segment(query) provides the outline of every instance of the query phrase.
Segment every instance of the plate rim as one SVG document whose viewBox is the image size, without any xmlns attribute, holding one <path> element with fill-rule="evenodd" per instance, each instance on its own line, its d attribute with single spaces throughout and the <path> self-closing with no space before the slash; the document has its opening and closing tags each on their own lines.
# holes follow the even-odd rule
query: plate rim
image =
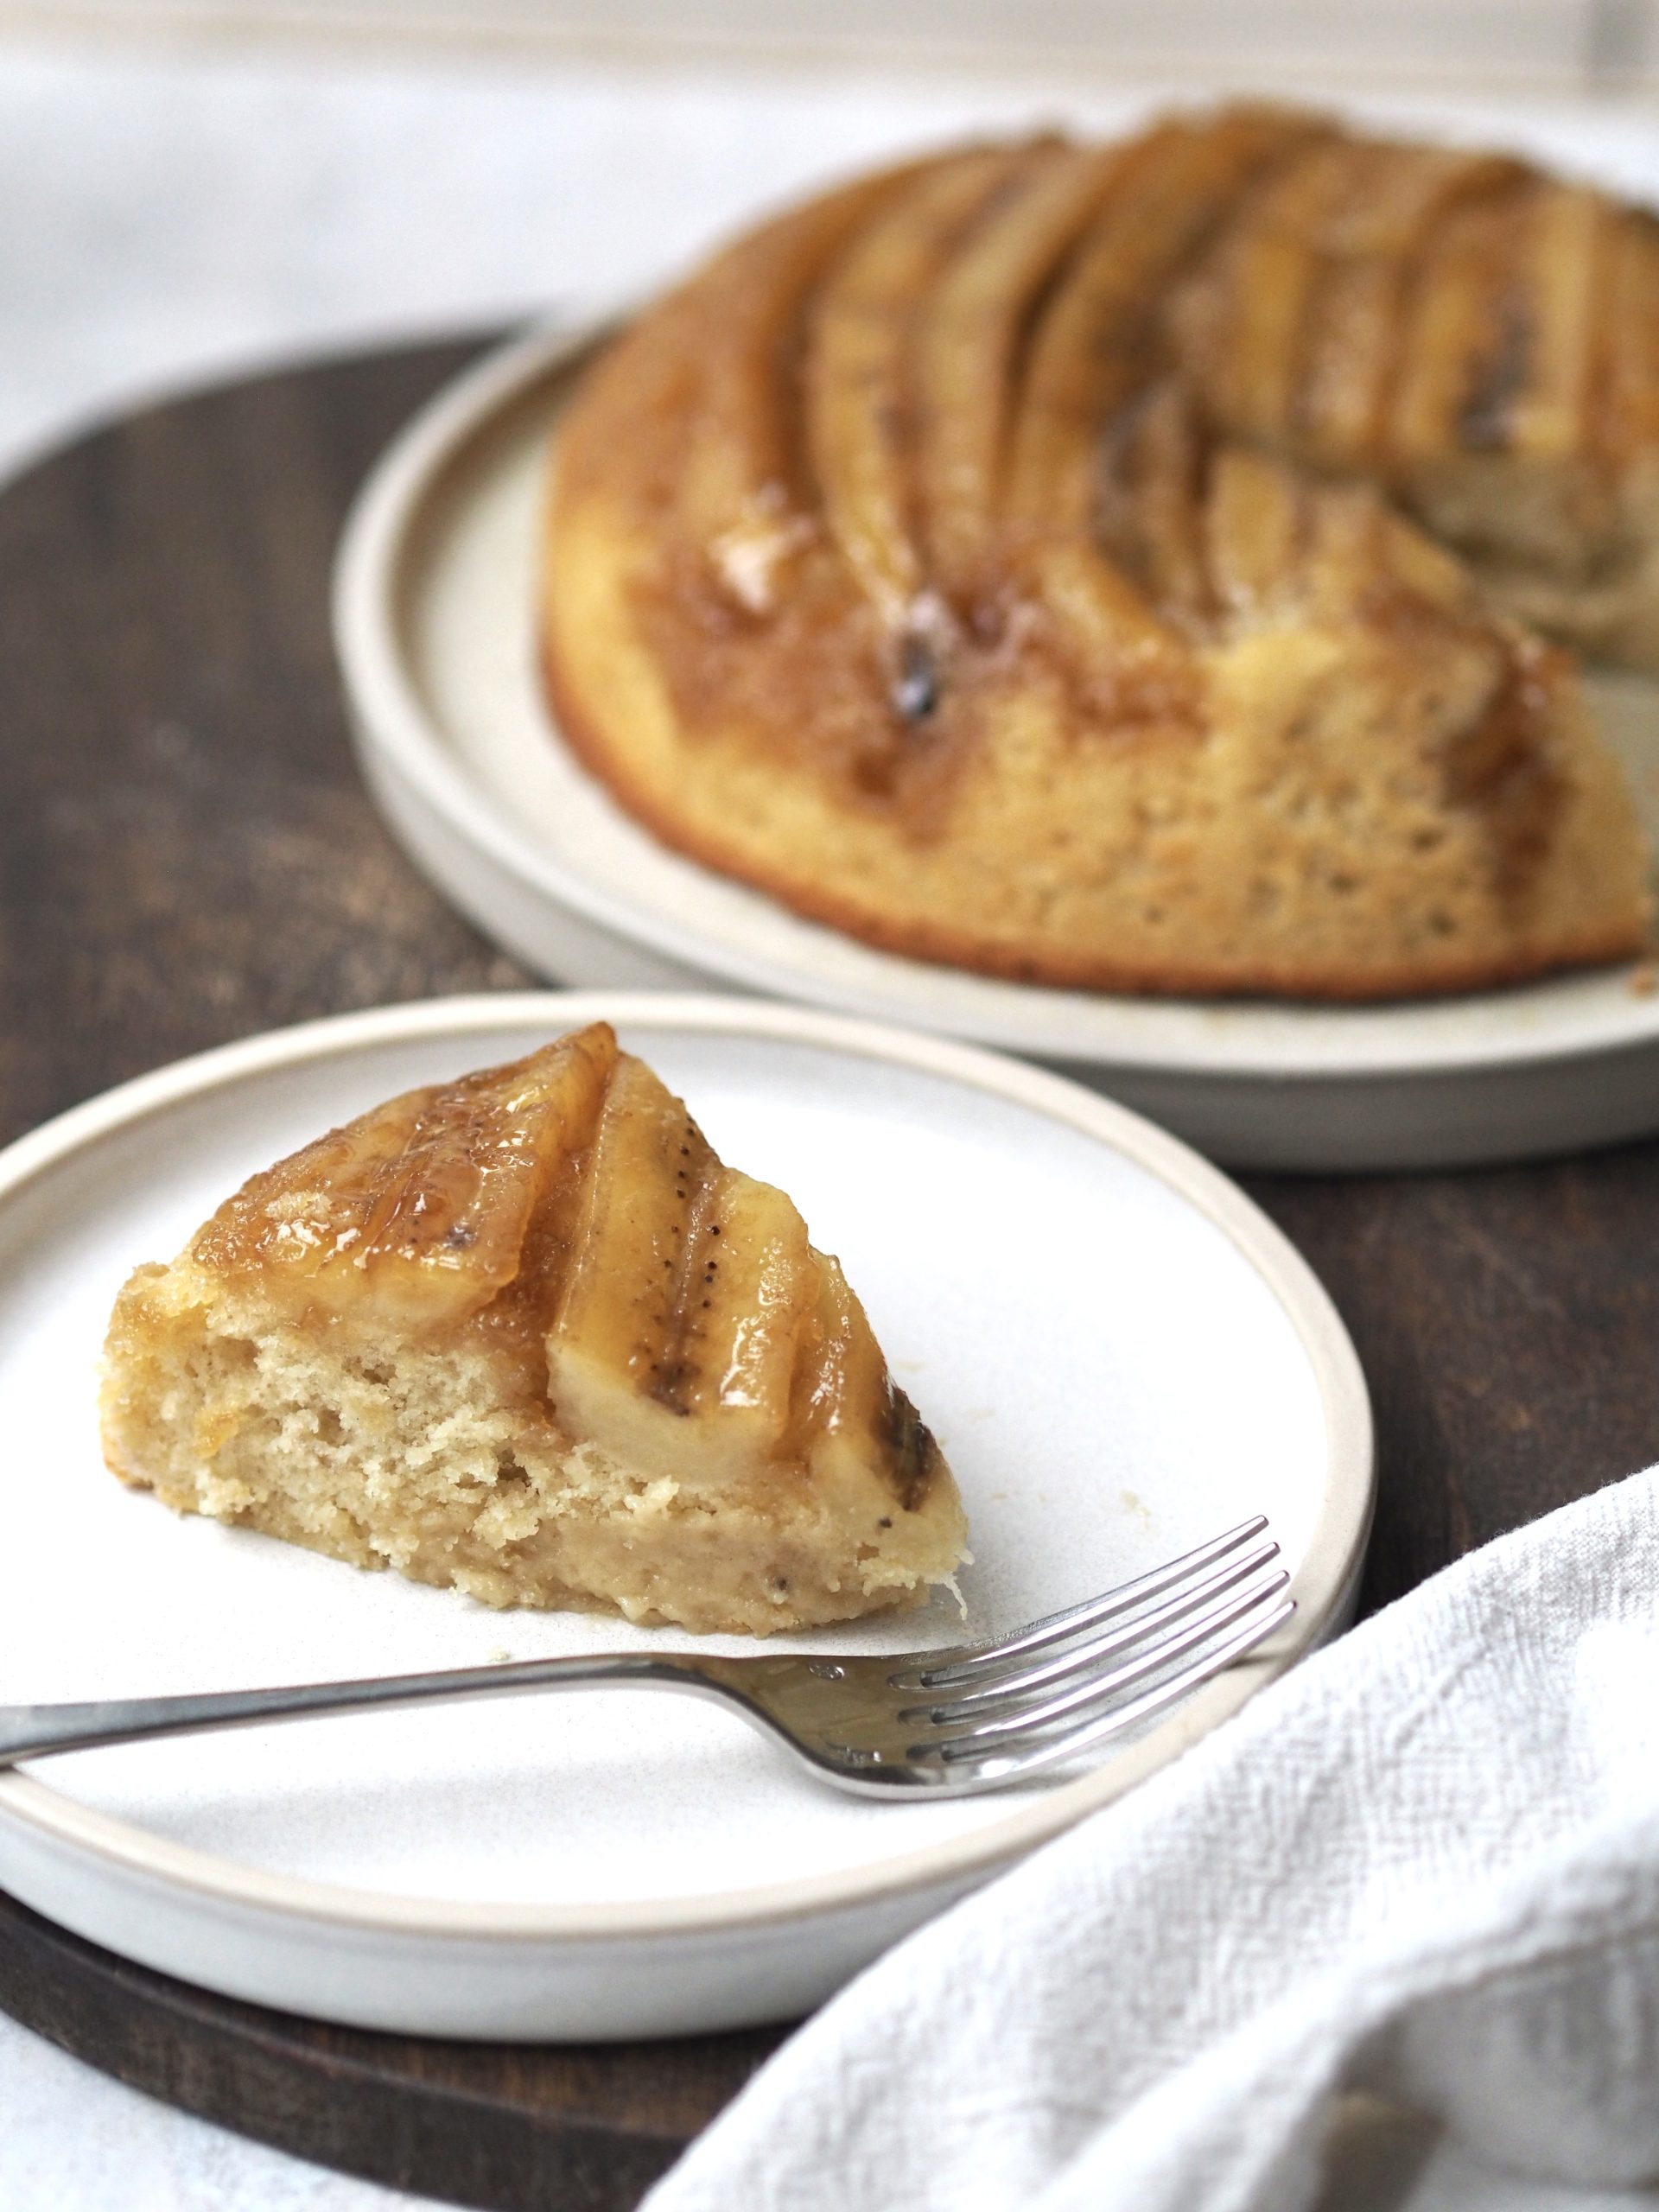
<svg viewBox="0 0 1659 2212">
<path fill-rule="evenodd" d="M 0 1815 L 116 1869 L 212 1903 L 364 1932 L 484 1942 L 594 1942 L 715 1936 L 861 1909 L 922 1891 L 967 1888 L 1076 1824 L 1165 1765 L 1313 1649 L 1344 1614 L 1363 1563 L 1375 1504 L 1374 1435 L 1370 1401 L 1357 1356 L 1329 1294 L 1290 1241 L 1230 1178 L 1152 1122 L 1074 1082 L 982 1048 L 821 1009 L 705 994 L 588 990 L 505 992 L 419 1001 L 321 1018 L 220 1046 L 142 1075 L 69 1109 L 0 1151 L 0 1208 L 74 1155 L 149 1116 L 282 1068 L 377 1046 L 521 1027 L 563 1029 L 594 1019 L 699 1033 L 729 1032 L 808 1045 L 916 1070 L 1013 1102 L 1096 1139 L 1159 1179 L 1216 1226 L 1266 1283 L 1292 1325 L 1313 1371 L 1325 1424 L 1325 1500 L 1293 1585 L 1300 1611 L 1267 1649 L 1211 1681 L 1109 1765 L 1053 1789 L 1005 1820 L 854 1867 L 714 1893 L 548 1904 L 407 1896 L 272 1872 L 156 1835 L 139 1825 L 83 1806 L 27 1772 L 0 1771 Z"/>
<path fill-rule="evenodd" d="M 336 553 L 330 594 L 335 652 L 352 712 L 353 741 L 371 781 L 389 768 L 441 817 L 539 899 L 550 899 L 594 925 L 680 965 L 694 963 L 717 981 L 859 1017 L 911 1025 L 1003 1051 L 1192 1081 L 1373 1084 L 1403 1078 L 1449 1078 L 1585 1061 L 1650 1048 L 1659 1040 L 1659 994 L 1622 992 L 1605 1006 L 1572 1002 L 1563 1007 L 1564 1020 L 1529 1024 L 1549 996 L 1591 987 L 1639 961 L 1448 997 L 1349 1006 L 1268 999 L 1179 999 L 1050 990 L 948 969 L 952 980 L 1058 1001 L 1051 1027 L 1060 1025 L 1071 1001 L 1122 1009 L 1125 1020 L 1166 1007 L 1212 1019 L 1217 1033 L 1069 1047 L 1055 1034 L 1017 1034 L 993 1005 L 982 1015 L 957 1010 L 933 1020 L 925 1006 L 887 1007 L 865 1018 L 868 989 L 808 975 L 639 905 L 579 871 L 520 830 L 456 759 L 401 646 L 400 584 L 426 505 L 466 448 L 527 399 L 536 386 L 566 372 L 626 319 L 623 308 L 563 326 L 543 327 L 497 346 L 454 377 L 418 409 L 376 461 L 348 512 Z M 1395 1037 L 1395 1028 L 1438 1007 L 1516 1007 L 1522 1020 L 1499 1033 Z M 1282 1021 L 1306 1016 L 1304 1039 L 1252 1037 L 1247 1026 L 1254 1012 Z M 861 945 L 858 949 L 899 975 L 923 979 L 938 972 L 931 964 Z M 1339 1041 L 1345 1029 L 1354 1040 L 1345 1058 Z"/>
</svg>

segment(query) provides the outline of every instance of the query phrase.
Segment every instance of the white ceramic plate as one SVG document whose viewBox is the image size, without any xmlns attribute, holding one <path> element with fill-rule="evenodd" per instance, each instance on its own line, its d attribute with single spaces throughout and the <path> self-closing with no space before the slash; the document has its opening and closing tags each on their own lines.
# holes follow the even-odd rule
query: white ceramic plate
<svg viewBox="0 0 1659 2212">
<path fill-rule="evenodd" d="M 542 336 L 477 365 L 415 419 L 365 486 L 343 543 L 336 581 L 336 636 L 362 764 L 371 787 L 411 857 L 474 921 L 538 972 L 574 982 L 657 988 L 711 979 L 995 1045 L 1067 1068 L 1233 1164 L 1298 1168 L 1417 1166 L 1491 1160 L 1616 1141 L 1659 1127 L 1659 995 L 1643 995 L 1628 967 L 1446 1001 L 1352 1009 L 1250 1002 L 1151 1001 L 1007 983 L 878 953 L 662 849 L 619 810 L 557 740 L 537 680 L 532 638 L 536 540 L 548 433 L 584 341 Z M 1659 842 L 1659 715 L 1652 686 L 1611 679 L 1608 721 Z"/>
<path fill-rule="evenodd" d="M 266 1683 L 684 1639 L 586 1616 L 504 1613 L 202 1520 L 176 1518 L 103 1471 L 93 1413 L 96 1360 L 111 1299 L 133 1264 L 168 1255 L 246 1173 L 387 1094 L 512 1055 L 601 1014 L 683 1093 L 724 1156 L 792 1192 L 820 1244 L 841 1254 L 899 1376 L 941 1433 L 968 1502 L 976 1562 L 961 1580 L 970 1631 L 995 1630 L 1108 1586 L 1259 1510 L 1284 1546 L 1300 1610 L 1275 1638 L 1102 1766 L 1052 1787 L 947 1805 L 894 1806 L 844 1798 L 804 1777 L 734 1718 L 687 1700 L 621 1692 L 342 1719 L 75 1754 L 0 1777 L 0 1885 L 114 1950 L 231 1993 L 342 2020 L 418 2033 L 582 2038 L 705 2029 L 799 2012 L 939 1905 L 1158 1767 L 1329 1630 L 1350 1604 L 1371 1507 L 1369 1410 L 1353 1351 L 1324 1293 L 1285 1241 L 1226 1180 L 1163 1134 L 1074 1085 L 982 1052 L 757 1001 L 608 995 L 463 999 L 349 1016 L 234 1046 L 130 1084 L 25 1138 L 0 1160 L 0 1517 L 7 1533 L 0 1703 Z M 869 1649 L 961 1640 L 957 1608 L 942 1599 L 931 1613 L 792 1639 Z"/>
</svg>

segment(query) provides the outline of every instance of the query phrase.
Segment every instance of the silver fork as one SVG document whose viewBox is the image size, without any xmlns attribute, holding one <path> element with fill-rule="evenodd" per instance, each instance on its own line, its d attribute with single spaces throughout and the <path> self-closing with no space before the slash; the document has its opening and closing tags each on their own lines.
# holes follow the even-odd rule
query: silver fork
<svg viewBox="0 0 1659 2212">
<path fill-rule="evenodd" d="M 53 1753 L 193 1731 L 353 1710 L 556 1688 L 615 1686 L 667 1688 L 727 1702 L 836 1786 L 869 1796 L 961 1796 L 999 1787 L 1080 1756 L 1171 1705 L 1255 1647 L 1294 1610 L 1265 1519 L 1258 1516 L 1153 1572 L 1003 1637 L 950 1648 L 877 1656 L 791 1655 L 722 1656 L 656 1650 L 543 1659 L 332 1683 L 92 1702 L 0 1707 L 0 1767 Z"/>
</svg>

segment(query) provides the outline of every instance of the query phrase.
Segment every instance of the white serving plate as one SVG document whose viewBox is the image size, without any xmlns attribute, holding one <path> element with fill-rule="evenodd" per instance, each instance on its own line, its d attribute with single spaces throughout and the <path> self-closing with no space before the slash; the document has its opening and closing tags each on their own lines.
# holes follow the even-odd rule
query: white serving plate
<svg viewBox="0 0 1659 2212">
<path fill-rule="evenodd" d="M 575 983 L 650 988 L 729 984 L 988 1043 L 1057 1065 L 1154 1116 L 1212 1155 L 1236 1165 L 1299 1170 L 1465 1165 L 1616 1141 L 1659 1128 L 1659 1003 L 1628 966 L 1452 1001 L 1349 1009 L 1254 1001 L 1156 1001 L 1003 982 L 878 951 L 791 914 L 764 896 L 664 849 L 626 817 L 559 741 L 537 674 L 532 601 L 548 432 L 589 338 L 532 337 L 475 365 L 414 419 L 365 484 L 344 537 L 336 574 L 335 632 L 362 768 L 387 818 L 415 861 L 474 921 L 537 972 Z M 1659 844 L 1659 709 L 1652 686 L 1616 677 L 1599 685 L 1656 842 Z"/>
<path fill-rule="evenodd" d="M 944 1904 L 1157 1769 L 1339 1624 L 1351 1602 L 1372 1503 L 1370 1409 L 1353 1351 L 1323 1290 L 1277 1230 L 1218 1173 L 1132 1115 L 1067 1082 L 978 1051 L 779 1006 L 688 996 L 520 995 L 447 1001 L 346 1016 L 229 1046 L 130 1084 L 61 1117 L 0 1154 L 0 1512 L 9 1568 L 0 1625 L 0 1703 L 230 1687 L 685 1640 L 589 1616 L 501 1612 L 162 1508 L 103 1470 L 95 1428 L 95 1369 L 111 1300 L 133 1264 L 168 1254 L 246 1173 L 388 1094 L 506 1058 L 602 1014 L 682 1092 L 724 1156 L 791 1191 L 820 1243 L 841 1254 L 900 1376 L 940 1431 L 968 1502 L 976 1558 L 961 1579 L 970 1632 L 996 1630 L 1108 1586 L 1259 1510 L 1284 1546 L 1300 1611 L 1268 1643 L 1115 1756 L 1053 1786 L 944 1805 L 888 1805 L 842 1797 L 800 1773 L 731 1715 L 683 1700 L 622 1692 L 353 1717 L 73 1754 L 0 1776 L 0 1885 L 43 1913 L 127 1956 L 234 1995 L 369 2027 L 486 2037 L 596 2038 L 703 2030 L 798 2014 Z M 773 1642 L 875 1649 L 961 1640 L 957 1609 L 942 1597 L 931 1612 Z"/>
</svg>

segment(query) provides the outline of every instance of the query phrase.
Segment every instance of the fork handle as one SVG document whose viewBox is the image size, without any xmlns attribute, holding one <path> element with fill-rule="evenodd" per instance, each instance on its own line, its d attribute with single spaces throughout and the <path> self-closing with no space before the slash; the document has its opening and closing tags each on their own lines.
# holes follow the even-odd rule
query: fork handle
<svg viewBox="0 0 1659 2212">
<path fill-rule="evenodd" d="M 27 1758 L 200 1730 L 233 1727 L 334 1713 L 412 1706 L 484 1694 L 510 1694 L 546 1688 L 617 1685 L 670 1688 L 724 1700 L 731 1693 L 723 1677 L 733 1662 L 684 1653 L 632 1653 L 553 1658 L 334 1682 L 134 1699 L 0 1707 L 0 1770 Z"/>
</svg>

